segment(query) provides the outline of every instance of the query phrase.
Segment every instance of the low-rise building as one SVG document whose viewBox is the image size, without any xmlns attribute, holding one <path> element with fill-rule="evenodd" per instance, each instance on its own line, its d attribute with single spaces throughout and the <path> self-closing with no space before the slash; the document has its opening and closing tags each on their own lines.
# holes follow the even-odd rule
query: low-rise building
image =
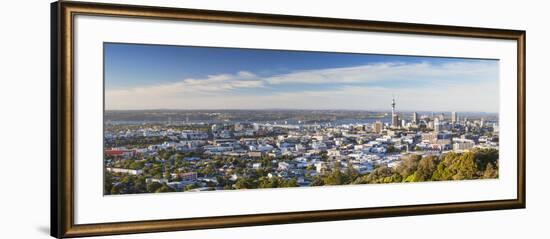
<svg viewBox="0 0 550 239">
<path fill-rule="evenodd" d="M 127 174 L 132 175 L 139 175 L 143 173 L 143 171 L 138 169 L 133 169 L 115 168 L 107 167 L 106 169 L 108 172 L 119 173 Z"/>
</svg>

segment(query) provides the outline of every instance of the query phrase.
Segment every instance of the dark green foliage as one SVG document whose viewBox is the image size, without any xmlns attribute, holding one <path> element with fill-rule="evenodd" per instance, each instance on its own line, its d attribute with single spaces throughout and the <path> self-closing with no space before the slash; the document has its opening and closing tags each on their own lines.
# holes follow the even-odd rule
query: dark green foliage
<svg viewBox="0 0 550 239">
<path fill-rule="evenodd" d="M 146 179 L 142 176 L 128 175 L 115 173 L 105 172 L 104 176 L 105 178 L 104 188 L 104 192 L 106 195 L 115 194 L 129 194 L 146 193 L 147 191 L 145 180 Z"/>
<path fill-rule="evenodd" d="M 390 167 L 383 165 L 377 167 L 371 172 L 367 174 L 360 174 L 349 161 L 332 161 L 332 165 L 318 174 L 311 175 L 315 167 L 309 164 L 305 175 L 292 175 L 281 177 L 266 177 L 271 173 L 275 176 L 277 163 L 289 159 L 264 156 L 249 161 L 241 160 L 232 156 L 214 156 L 210 159 L 196 162 L 201 166 L 197 171 L 199 177 L 215 177 L 217 182 L 200 182 L 188 185 L 179 191 L 187 191 L 199 187 L 208 187 L 227 190 L 242 189 L 271 188 L 298 187 L 297 177 L 303 177 L 312 186 L 359 184 L 392 183 L 455 180 L 486 179 L 495 179 L 499 177 L 499 151 L 494 149 L 475 149 L 469 152 L 459 153 L 452 152 L 437 156 L 430 155 L 426 156 L 411 154 L 401 158 L 401 163 L 396 167 Z M 197 163 L 182 159 L 193 153 L 179 153 L 165 149 L 159 153 L 160 157 L 168 157 L 161 161 L 155 156 L 150 156 L 139 160 L 133 159 L 126 159 L 118 160 L 113 166 L 134 169 L 142 169 L 143 173 L 139 175 L 130 175 L 121 173 L 105 172 L 104 179 L 104 191 L 105 195 L 114 194 L 126 194 L 172 192 L 176 190 L 163 183 L 153 182 L 146 183 L 146 178 L 151 178 L 175 181 L 182 181 L 178 173 L 187 172 L 191 163 Z M 217 168 L 229 168 L 228 174 L 218 175 Z M 251 163 L 260 163 L 262 168 L 254 169 L 250 168 Z M 230 180 L 230 175 L 240 175 L 237 181 Z M 175 172 L 175 177 L 171 177 L 171 172 Z"/>
<path fill-rule="evenodd" d="M 311 180 L 310 186 L 321 186 L 325 185 L 323 178 L 320 176 L 315 176 L 312 181 Z"/>
<path fill-rule="evenodd" d="M 491 165 L 491 166 L 495 167 L 495 165 L 498 165 L 499 152 L 497 150 L 487 149 L 484 149 L 476 151 L 476 162 L 477 168 L 481 171 L 485 171 L 487 166 Z"/>
<path fill-rule="evenodd" d="M 249 179 L 242 177 L 243 178 L 239 178 L 233 185 L 233 188 L 238 189 L 250 189 L 255 188 L 258 186 L 251 180 L 253 179 Z"/>
<path fill-rule="evenodd" d="M 488 163 L 483 175 L 482 178 L 486 179 L 497 178 L 498 178 L 499 173 L 498 172 L 498 163 L 497 161 L 497 166 L 493 166 L 493 164 L 492 163 Z"/>
<path fill-rule="evenodd" d="M 366 178 L 366 183 L 384 183 L 401 182 L 402 180 L 402 176 L 396 172 L 391 168 L 386 166 L 382 166 L 377 168 L 369 174 Z"/>
<path fill-rule="evenodd" d="M 199 185 L 195 183 L 191 183 L 193 184 L 190 184 L 186 186 L 185 187 L 185 191 L 191 190 L 199 187 Z"/>
<path fill-rule="evenodd" d="M 296 187 L 298 186 L 297 181 L 297 180 L 293 178 L 288 180 L 283 180 L 282 184 L 281 182 L 281 187 Z"/>
<path fill-rule="evenodd" d="M 452 153 L 446 154 L 443 158 L 441 162 L 438 166 L 431 179 L 437 181 L 448 180 L 453 180 L 474 179 L 476 175 L 477 168 L 476 163 L 476 154 L 473 152 L 467 152 L 462 154 Z"/>
<path fill-rule="evenodd" d="M 345 180 L 345 177 L 343 173 L 342 175 L 340 164 L 339 162 L 334 162 L 333 166 L 332 171 L 324 180 L 324 184 L 327 185 L 340 185 L 344 184 Z"/>
<path fill-rule="evenodd" d="M 112 175 L 109 173 L 105 173 L 104 176 L 104 194 L 107 194 L 105 195 L 111 194 L 111 190 L 113 185 L 114 180 Z"/>
<path fill-rule="evenodd" d="M 170 192 L 174 192 L 176 191 L 165 184 L 164 184 L 154 192 L 157 192 L 155 193 Z"/>
<path fill-rule="evenodd" d="M 461 180 L 468 179 L 491 178 L 498 178 L 498 151 L 493 149 L 481 149 L 460 154 L 454 153 L 445 154 L 437 167 L 437 169 L 432 176 L 432 180 L 440 181 L 443 180 Z"/>
<path fill-rule="evenodd" d="M 275 178 L 261 178 L 260 181 L 259 186 L 257 187 L 262 188 L 275 188 L 279 187 L 279 180 L 278 180 Z"/>
<path fill-rule="evenodd" d="M 401 164 L 395 168 L 391 168 L 384 166 L 379 167 L 366 176 L 358 177 L 352 182 L 356 184 L 377 183 L 411 182 L 434 181 L 457 180 L 479 179 L 498 178 L 498 151 L 490 149 L 481 149 L 463 153 L 448 153 L 439 157 L 433 156 L 428 156 L 422 157 L 418 155 L 411 155 L 402 159 Z"/>
<path fill-rule="evenodd" d="M 414 174 L 413 181 L 415 182 L 426 181 L 430 181 L 434 172 L 435 172 L 439 163 L 439 159 L 436 157 L 432 156 L 422 157 L 418 162 L 417 168 Z"/>
<path fill-rule="evenodd" d="M 412 174 L 417 170 L 418 164 L 418 163 L 422 157 L 419 155 L 410 155 L 410 156 L 403 158 L 401 163 L 396 169 L 399 174 L 404 178 L 405 178 Z"/>
<path fill-rule="evenodd" d="M 345 174 L 345 184 L 352 184 L 359 176 L 359 174 L 355 168 L 352 167 L 354 166 L 350 163 L 348 163 Z"/>
<path fill-rule="evenodd" d="M 390 145 L 387 149 L 387 153 L 395 153 L 400 152 L 400 150 L 396 148 L 392 145 Z"/>
<path fill-rule="evenodd" d="M 149 183 L 146 187 L 147 192 L 152 193 L 156 192 L 157 190 L 163 186 L 162 184 L 155 182 L 151 183 Z"/>
</svg>

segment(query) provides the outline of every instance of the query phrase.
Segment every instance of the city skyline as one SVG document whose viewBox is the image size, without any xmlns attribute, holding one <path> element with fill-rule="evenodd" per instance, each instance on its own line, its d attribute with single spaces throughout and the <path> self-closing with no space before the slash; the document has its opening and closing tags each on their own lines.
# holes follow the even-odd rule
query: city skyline
<svg viewBox="0 0 550 239">
<path fill-rule="evenodd" d="M 161 109 L 163 108 L 155 109 L 118 109 L 106 110 L 106 112 L 129 111 L 180 111 L 184 112 L 189 111 L 203 111 L 207 112 L 224 111 L 347 111 L 354 112 L 352 111 L 360 112 L 383 113 L 391 113 L 391 107 L 388 109 L 375 110 L 349 109 L 318 109 L 296 108 L 289 109 L 285 108 L 276 108 L 254 109 L 239 109 L 235 108 L 219 109 L 214 108 L 210 109 Z M 416 113 L 429 114 L 433 113 L 436 114 L 443 113 L 450 117 L 452 112 L 472 114 L 498 114 L 498 112 L 480 111 L 454 111 L 450 110 L 434 111 L 428 111 L 406 110 L 396 110 L 396 114 L 409 114 Z"/>
<path fill-rule="evenodd" d="M 419 182 L 434 181 L 497 179 L 499 175 L 498 167 L 499 127 L 497 118 L 467 117 L 458 112 L 452 112 L 450 118 L 441 114 L 419 117 L 416 112 L 411 114 L 412 118 L 401 118 L 395 111 L 396 102 L 392 101 L 391 121 L 381 119 L 379 113 L 330 111 L 322 112 L 300 111 L 241 111 L 211 112 L 198 111 L 170 112 L 157 111 L 129 112 L 110 112 L 106 114 L 109 119 L 104 126 L 104 195 L 147 193 L 183 192 L 302 187 L 334 185 Z"/>
<path fill-rule="evenodd" d="M 105 43 L 105 110 L 152 110 L 156 109 L 175 110 L 251 110 L 282 109 L 387 111 L 392 95 L 398 103 L 397 112 L 440 112 L 445 111 L 498 113 L 498 60 L 491 60 L 360 54 L 245 49 L 165 46 Z"/>
</svg>

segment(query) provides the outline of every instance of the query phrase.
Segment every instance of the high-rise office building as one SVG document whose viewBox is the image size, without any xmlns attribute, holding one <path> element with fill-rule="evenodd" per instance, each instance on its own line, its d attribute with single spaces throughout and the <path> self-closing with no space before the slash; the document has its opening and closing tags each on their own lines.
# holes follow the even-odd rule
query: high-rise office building
<svg viewBox="0 0 550 239">
<path fill-rule="evenodd" d="M 440 130 L 440 122 L 439 118 L 435 118 L 433 122 L 433 127 L 435 132 L 439 132 Z"/>
<path fill-rule="evenodd" d="M 382 130 L 382 122 L 378 121 L 376 122 L 375 122 L 373 126 L 375 134 L 376 133 L 380 133 Z"/>
<path fill-rule="evenodd" d="M 458 112 L 452 112 L 451 115 L 451 123 L 454 124 L 459 122 L 459 117 L 457 113 Z"/>
<path fill-rule="evenodd" d="M 414 124 L 418 124 L 419 123 L 418 120 L 418 114 L 417 112 L 413 112 L 412 117 L 412 121 Z"/>
</svg>

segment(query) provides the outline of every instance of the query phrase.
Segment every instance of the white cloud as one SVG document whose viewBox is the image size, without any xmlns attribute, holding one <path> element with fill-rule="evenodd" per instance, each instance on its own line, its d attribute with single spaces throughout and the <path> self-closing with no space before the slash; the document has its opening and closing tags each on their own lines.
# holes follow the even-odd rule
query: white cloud
<svg viewBox="0 0 550 239">
<path fill-rule="evenodd" d="M 496 78 L 498 69 L 496 62 L 478 61 L 471 62 L 447 63 L 442 64 L 416 63 L 411 64 L 401 63 L 386 63 L 370 64 L 358 66 L 315 70 L 300 71 L 266 78 L 265 80 L 271 84 L 299 83 L 306 84 L 341 83 L 354 83 L 375 82 L 391 80 L 415 80 L 419 79 L 424 80 L 430 80 L 434 83 L 447 80 L 453 80 L 458 78 L 479 79 Z"/>
<path fill-rule="evenodd" d="M 320 109 L 348 109 L 379 110 L 388 109 L 392 95 L 397 95 L 398 109 L 410 110 L 498 111 L 498 66 L 496 62 L 480 61 L 467 62 L 438 64 L 420 63 L 409 64 L 399 63 L 369 64 L 360 66 L 301 71 L 261 78 L 253 73 L 244 71 L 233 74 L 211 75 L 204 79 L 185 79 L 179 82 L 106 91 L 106 101 L 107 109 L 251 109 L 271 108 Z M 290 91 L 272 90 L 282 86 L 291 88 L 293 84 L 308 84 L 312 87 L 301 87 Z M 331 89 L 324 87 L 322 91 L 314 85 L 329 84 L 338 86 Z M 397 87 L 392 84 L 397 80 L 407 85 Z M 249 89 L 246 94 L 236 90 Z"/>
<path fill-rule="evenodd" d="M 124 96 L 129 96 L 133 94 L 139 94 L 152 97 L 158 97 L 175 94 L 174 95 L 198 94 L 218 93 L 221 92 L 241 88 L 255 88 L 264 86 L 264 82 L 258 78 L 255 74 L 245 71 L 241 71 L 236 74 L 230 74 L 210 75 L 206 78 L 202 79 L 198 79 L 190 78 L 175 82 L 155 85 L 135 87 L 126 89 L 119 89 L 109 90 L 105 91 L 109 101 L 109 97 Z"/>
</svg>

